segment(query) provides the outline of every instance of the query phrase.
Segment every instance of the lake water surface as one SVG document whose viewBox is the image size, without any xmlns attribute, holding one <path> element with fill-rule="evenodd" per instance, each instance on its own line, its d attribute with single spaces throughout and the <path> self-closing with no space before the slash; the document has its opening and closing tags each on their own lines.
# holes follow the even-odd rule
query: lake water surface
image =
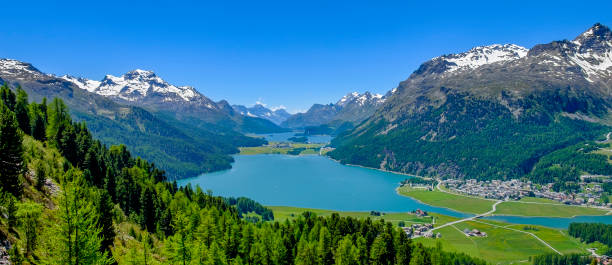
<svg viewBox="0 0 612 265">
<path fill-rule="evenodd" d="M 179 180 L 179 185 L 200 185 L 204 190 L 211 189 L 214 194 L 224 196 L 243 196 L 251 198 L 265 205 L 282 206 L 290 206 L 347 211 L 368 211 L 373 210 L 387 212 L 404 212 L 420 209 L 456 217 L 466 217 L 471 215 L 454 211 L 447 209 L 426 205 L 407 197 L 396 194 L 395 189 L 408 176 L 353 166 L 346 166 L 322 156 L 312 155 L 300 156 L 278 155 L 237 155 L 232 169 L 213 173 L 204 174 L 195 178 Z M 514 223 L 546 225 L 550 227 L 565 228 L 572 222 L 602 222 L 612 224 L 612 216 L 561 218 L 493 216 L 487 218 Z"/>
</svg>

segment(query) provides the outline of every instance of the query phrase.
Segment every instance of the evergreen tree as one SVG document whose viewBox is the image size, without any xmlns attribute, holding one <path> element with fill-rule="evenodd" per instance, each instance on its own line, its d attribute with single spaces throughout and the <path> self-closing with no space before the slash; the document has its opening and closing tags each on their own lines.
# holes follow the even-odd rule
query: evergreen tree
<svg viewBox="0 0 612 265">
<path fill-rule="evenodd" d="M 151 232 L 155 230 L 155 203 L 154 199 L 155 193 L 151 187 L 146 187 L 142 193 L 140 198 L 141 216 L 141 226 Z"/>
<path fill-rule="evenodd" d="M 14 92 L 10 89 L 7 83 L 4 83 L 0 88 L 0 98 L 4 104 L 5 105 L 12 111 L 14 109 L 16 102 L 16 96 Z"/>
<path fill-rule="evenodd" d="M 31 103 L 29 106 L 30 126 L 31 135 L 37 140 L 42 141 L 46 140 L 46 114 L 43 113 L 42 108 L 42 104 Z"/>
<path fill-rule="evenodd" d="M 17 197 L 21 196 L 21 183 L 20 176 L 24 169 L 22 135 L 18 128 L 18 124 L 14 114 L 4 104 L 0 104 L 0 182 L 1 188 Z"/>
<path fill-rule="evenodd" d="M 334 259 L 336 265 L 359 265 L 359 255 L 357 247 L 352 243 L 352 236 L 345 236 L 340 242 L 339 240 L 338 246 L 335 252 Z"/>
<path fill-rule="evenodd" d="M 46 181 L 47 177 L 47 170 L 45 165 L 43 162 L 39 162 L 38 164 L 37 162 L 35 169 L 36 181 L 35 188 L 40 191 L 42 191 Z"/>
<path fill-rule="evenodd" d="M 42 213 L 42 207 L 40 204 L 32 202 L 28 202 L 24 203 L 19 203 L 17 206 L 18 209 L 15 215 L 19 218 L 22 230 L 25 235 L 26 247 L 26 255 L 31 256 L 37 243 L 38 233 L 40 222 L 40 217 Z"/>
<path fill-rule="evenodd" d="M 70 125 L 71 121 L 68 111 L 66 106 L 62 100 L 58 98 L 54 98 L 52 102 L 47 109 L 47 118 L 48 124 L 46 128 L 46 138 L 58 147 L 61 139 L 63 131 L 66 126 Z"/>
<path fill-rule="evenodd" d="M 100 230 L 100 235 L 102 239 L 101 244 L 101 251 L 109 250 L 110 246 L 112 246 L 114 240 L 115 234 L 113 223 L 113 212 L 114 205 L 109 194 L 106 190 L 100 189 L 97 196 L 97 201 L 95 205 L 96 213 L 98 213 L 98 227 Z"/>
<path fill-rule="evenodd" d="M 87 196 L 90 196 L 84 186 L 84 181 L 80 173 L 74 169 L 70 169 L 64 176 L 62 183 L 62 191 L 59 202 L 58 217 L 58 222 L 55 228 L 55 233 L 60 239 L 53 243 L 54 249 L 52 258 L 54 263 L 59 264 L 75 265 L 86 264 L 110 264 L 112 260 L 108 258 L 106 253 L 101 251 L 103 238 L 100 235 L 100 230 L 97 225 L 97 214 L 93 205 Z"/>
<path fill-rule="evenodd" d="M 14 111 L 20 128 L 23 132 L 27 134 L 31 134 L 31 129 L 29 112 L 28 101 L 28 96 L 26 92 L 18 86 L 17 91 L 17 98 Z"/>
</svg>

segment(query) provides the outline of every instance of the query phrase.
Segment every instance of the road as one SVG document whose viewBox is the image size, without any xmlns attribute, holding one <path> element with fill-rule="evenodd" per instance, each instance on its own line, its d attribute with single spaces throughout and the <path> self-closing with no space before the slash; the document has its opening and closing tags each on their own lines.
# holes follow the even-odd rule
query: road
<svg viewBox="0 0 612 265">
<path fill-rule="evenodd" d="M 533 237 L 552 250 L 560 255 L 564 255 L 559 251 L 557 250 L 549 244 L 534 234 L 533 233 L 520 230 L 512 228 L 506 227 L 501 226 L 489 223 L 478 221 L 474 221 L 496 227 L 506 229 L 531 235 Z"/>
<path fill-rule="evenodd" d="M 463 222 L 468 221 L 472 221 L 481 223 L 486 224 L 491 226 L 523 233 L 530 235 L 555 252 L 561 255 L 564 255 L 559 251 L 557 250 L 549 244 L 534 234 L 533 233 L 520 230 L 516 229 L 497 225 L 478 221 L 476 219 L 489 215 L 496 211 L 496 206 L 504 201 L 499 200 L 494 203 L 491 210 L 487 212 L 471 217 L 466 218 L 451 222 L 441 225 L 430 230 L 431 231 L 437 230 L 445 227 L 454 225 Z"/>
<path fill-rule="evenodd" d="M 492 209 L 490 211 L 474 216 L 462 219 L 444 224 L 440 226 L 436 227 L 431 230 L 432 231 L 446 227 L 452 225 L 463 222 L 467 221 L 471 221 L 491 214 L 496 211 L 496 206 L 503 201 L 495 201 L 497 202 L 492 205 Z"/>
</svg>

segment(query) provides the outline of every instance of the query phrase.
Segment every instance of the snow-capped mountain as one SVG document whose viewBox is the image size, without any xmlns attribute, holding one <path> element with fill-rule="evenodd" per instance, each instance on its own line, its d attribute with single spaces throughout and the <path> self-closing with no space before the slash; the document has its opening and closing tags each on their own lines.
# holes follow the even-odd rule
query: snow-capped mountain
<svg viewBox="0 0 612 265">
<path fill-rule="evenodd" d="M 270 109 L 263 105 L 258 103 L 251 107 L 247 107 L 242 105 L 232 105 L 232 108 L 237 112 L 245 116 L 261 118 L 269 120 L 276 124 L 280 124 L 292 115 L 287 112 L 284 108 Z"/>
<path fill-rule="evenodd" d="M 97 81 L 69 76 L 62 76 L 61 78 L 74 83 L 79 87 L 88 91 L 107 97 L 113 98 L 118 100 L 136 103 L 157 104 L 171 102 L 181 103 L 185 102 L 194 103 L 212 109 L 216 108 L 214 102 L 202 95 L 192 87 L 188 86 L 176 86 L 168 83 L 151 71 L 137 69 L 120 76 L 106 75 L 101 81 Z"/>
<path fill-rule="evenodd" d="M 379 94 L 373 94 L 369 92 L 364 92 L 366 93 L 361 94 L 357 92 L 353 92 L 346 95 L 339 100 L 336 104 L 337 105 L 344 107 L 350 104 L 357 104 L 358 106 L 362 106 L 370 104 L 376 105 L 382 103 L 385 99 L 383 95 Z"/>
<path fill-rule="evenodd" d="M 53 75 L 48 75 L 41 72 L 36 68 L 30 64 L 16 60 L 10 59 L 6 59 L 2 58 L 0 61 L 0 75 L 10 78 L 17 78 L 21 79 L 32 78 L 39 78 L 49 76 Z"/>
<path fill-rule="evenodd" d="M 73 83 L 79 87 L 80 88 L 86 90 L 90 92 L 95 92 L 96 89 L 100 86 L 101 82 L 84 78 L 71 76 L 72 75 L 65 75 L 60 77 L 61 78 L 65 80 Z"/>
<path fill-rule="evenodd" d="M 440 56 L 425 62 L 405 80 L 400 83 L 394 93 L 365 121 L 351 131 L 335 139 L 336 149 L 330 156 L 347 163 L 364 164 L 362 157 L 351 154 L 366 153 L 375 159 L 367 160 L 367 166 L 378 165 L 383 169 L 418 174 L 432 174 L 474 178 L 495 176 L 499 178 L 520 177 L 532 170 L 534 162 L 547 153 L 576 142 L 595 138 L 602 126 L 611 126 L 609 119 L 612 109 L 612 31 L 604 25 L 596 24 L 571 40 L 563 40 L 537 45 L 528 50 L 516 45 L 498 45 L 477 47 L 463 53 Z M 507 158 L 507 150 L 515 150 L 512 155 L 513 161 L 497 162 Z M 434 156 L 430 156 L 432 150 L 436 150 Z"/>
<path fill-rule="evenodd" d="M 429 73 L 440 74 L 448 74 L 456 72 L 460 72 L 477 68 L 488 64 L 509 62 L 515 60 L 525 57 L 528 53 L 528 49 L 514 44 L 492 44 L 494 45 L 482 46 L 478 46 L 473 48 L 468 51 L 462 53 L 445 55 L 436 57 L 425 63 L 416 71 L 416 73 L 423 74 Z"/>
<path fill-rule="evenodd" d="M 573 78 L 583 78 L 589 82 L 601 82 L 609 84 L 612 77 L 612 33 L 609 28 L 597 23 L 592 27 L 577 37 L 572 41 L 558 41 L 547 44 L 538 45 L 531 49 L 529 53 L 530 59 L 538 62 L 538 64 L 545 65 L 556 71 L 572 67 L 580 71 L 572 71 L 580 76 L 570 76 Z"/>
<path fill-rule="evenodd" d="M 358 123 L 369 117 L 377 108 L 385 102 L 386 96 L 379 94 L 373 94 L 369 92 L 365 92 L 361 94 L 357 92 L 352 92 L 344 96 L 334 104 L 329 104 L 325 105 L 319 104 L 314 104 L 307 112 L 294 114 L 281 124 L 290 128 L 300 128 L 308 126 L 317 126 L 332 123 L 339 125 L 345 122 L 348 122 L 353 124 Z"/>
</svg>

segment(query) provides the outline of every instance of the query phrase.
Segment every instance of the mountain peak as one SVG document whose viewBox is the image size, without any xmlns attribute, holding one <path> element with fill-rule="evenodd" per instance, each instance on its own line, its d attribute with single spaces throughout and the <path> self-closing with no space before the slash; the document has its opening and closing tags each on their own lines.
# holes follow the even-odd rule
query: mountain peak
<svg viewBox="0 0 612 265">
<path fill-rule="evenodd" d="M 76 77 L 71 75 L 64 75 L 60 77 L 58 78 L 60 78 L 73 83 L 79 87 L 80 88 L 86 90 L 90 92 L 95 92 L 96 88 L 100 86 L 101 82 L 80 77 Z"/>
<path fill-rule="evenodd" d="M 137 69 L 130 71 L 123 75 L 127 78 L 155 78 L 156 76 L 154 72 L 149 70 L 146 70 Z"/>
<path fill-rule="evenodd" d="M 362 94 L 355 92 L 349 93 L 340 99 L 336 104 L 337 105 L 343 107 L 352 103 L 356 103 L 361 106 L 368 103 L 377 104 L 382 102 L 386 99 L 383 95 L 379 94 L 373 94 L 368 91 L 367 91 Z"/>
<path fill-rule="evenodd" d="M 439 74 L 456 72 L 465 70 L 469 70 L 477 68 L 481 66 L 498 62 L 512 61 L 526 56 L 529 50 L 521 46 L 513 44 L 491 44 L 493 45 L 481 46 L 476 46 L 465 52 L 454 54 L 450 54 L 436 57 L 421 65 L 414 73 L 418 75 L 423 74 Z"/>
<path fill-rule="evenodd" d="M 40 76 L 45 75 L 32 65 L 32 64 L 12 59 L 0 58 L 0 73 L 7 75 L 14 76 L 20 76 L 24 74 Z"/>
<path fill-rule="evenodd" d="M 585 46 L 589 48 L 594 47 L 609 45 L 612 40 L 612 31 L 607 26 L 597 23 L 575 38 L 573 42 L 578 45 Z"/>
</svg>

